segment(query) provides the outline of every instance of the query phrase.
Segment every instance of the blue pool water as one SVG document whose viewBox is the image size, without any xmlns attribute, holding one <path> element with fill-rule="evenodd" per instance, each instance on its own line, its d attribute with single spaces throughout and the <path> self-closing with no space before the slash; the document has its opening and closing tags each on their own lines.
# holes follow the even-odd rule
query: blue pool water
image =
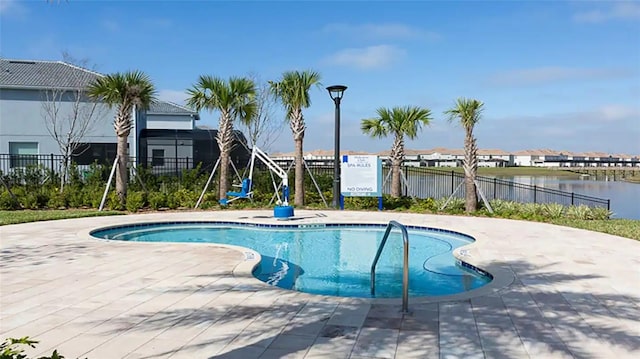
<svg viewBox="0 0 640 359">
<path fill-rule="evenodd" d="M 116 240 L 152 242 L 198 242 L 228 244 L 250 248 L 262 254 L 262 260 L 252 273 L 260 280 L 279 287 L 317 294 L 354 297 L 370 297 L 370 268 L 384 233 L 385 225 L 322 225 L 313 227 L 248 225 L 228 223 L 207 223 L 182 223 L 133 225 L 98 230 L 91 233 L 95 237 Z M 474 241 L 470 237 L 446 231 L 409 227 L 410 257 L 409 287 L 411 296 L 429 296 L 453 294 L 480 287 L 490 281 L 489 277 L 463 267 L 453 257 L 451 250 Z M 376 269 L 376 297 L 383 298 L 402 297 L 403 243 L 400 232 L 393 230 L 383 251 Z"/>
</svg>

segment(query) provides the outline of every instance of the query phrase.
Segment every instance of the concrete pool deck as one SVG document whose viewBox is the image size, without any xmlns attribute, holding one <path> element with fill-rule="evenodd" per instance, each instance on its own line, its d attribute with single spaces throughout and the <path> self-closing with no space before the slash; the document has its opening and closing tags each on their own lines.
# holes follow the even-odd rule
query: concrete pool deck
<svg viewBox="0 0 640 359">
<path fill-rule="evenodd" d="M 296 210 L 296 221 L 280 222 L 270 218 L 272 211 L 202 211 L 87 218 L 0 226 L 0 338 L 29 336 L 41 342 L 28 354 L 49 354 L 56 348 L 68 358 L 431 358 L 640 358 L 640 242 L 610 235 L 539 223 L 485 218 L 425 215 L 390 212 L 311 211 Z M 449 229 L 476 237 L 477 242 L 465 248 L 463 259 L 492 272 L 501 272 L 501 284 L 457 300 L 450 298 L 409 298 L 410 315 L 400 313 L 400 299 L 391 301 L 317 296 L 269 287 L 248 274 L 252 263 L 240 250 L 205 244 L 128 243 L 87 238 L 88 231 L 104 226 L 157 221 L 234 221 L 283 224 L 326 223 L 387 223 L 390 219 L 405 224 Z"/>
</svg>

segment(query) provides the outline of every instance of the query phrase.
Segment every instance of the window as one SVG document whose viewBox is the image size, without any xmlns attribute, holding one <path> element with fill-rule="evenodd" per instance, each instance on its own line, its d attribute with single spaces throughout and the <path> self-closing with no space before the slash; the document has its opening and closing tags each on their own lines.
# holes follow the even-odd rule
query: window
<svg viewBox="0 0 640 359">
<path fill-rule="evenodd" d="M 164 166 L 164 153 L 165 153 L 164 149 L 152 149 L 152 166 Z"/>
<path fill-rule="evenodd" d="M 99 163 L 111 163 L 115 158 L 117 149 L 116 147 L 116 143 L 81 143 L 75 150 L 73 154 L 74 161 L 79 165 L 89 165 L 96 161 Z"/>
<path fill-rule="evenodd" d="M 18 167 L 26 167 L 29 165 L 37 165 L 38 146 L 38 142 L 9 142 L 10 166 L 11 168 Z"/>
</svg>

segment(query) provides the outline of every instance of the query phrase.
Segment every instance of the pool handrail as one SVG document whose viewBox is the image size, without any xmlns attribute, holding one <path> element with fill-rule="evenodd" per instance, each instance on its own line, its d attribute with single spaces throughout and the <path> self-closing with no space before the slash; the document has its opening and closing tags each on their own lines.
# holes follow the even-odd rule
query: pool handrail
<svg viewBox="0 0 640 359">
<path fill-rule="evenodd" d="M 375 257 L 371 267 L 371 295 L 375 296 L 375 269 L 383 249 L 393 227 L 396 227 L 401 230 L 403 239 L 404 253 L 403 276 L 402 310 L 403 313 L 408 313 L 408 293 L 409 271 L 408 267 L 409 263 L 409 242 L 408 233 L 406 227 L 400 223 L 392 219 L 388 224 L 382 240 L 379 246 Z"/>
</svg>

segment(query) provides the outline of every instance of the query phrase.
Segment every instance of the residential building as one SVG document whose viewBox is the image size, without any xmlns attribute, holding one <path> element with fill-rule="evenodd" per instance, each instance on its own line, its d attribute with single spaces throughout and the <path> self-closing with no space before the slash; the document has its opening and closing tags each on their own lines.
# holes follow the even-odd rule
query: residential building
<svg viewBox="0 0 640 359">
<path fill-rule="evenodd" d="M 61 119 L 73 115 L 79 88 L 83 88 L 104 75 L 60 61 L 13 60 L 0 58 L 0 153 L 12 155 L 12 159 L 25 155 L 60 154 L 59 146 L 48 129 L 46 117 L 52 103 L 56 104 L 57 118 Z M 132 114 L 134 126 L 128 138 L 129 154 L 138 163 L 154 163 L 158 166 L 168 158 L 206 159 L 208 163 L 215 160 L 220 155 L 215 140 L 216 130 L 197 128 L 196 123 L 199 119 L 199 114 L 189 108 L 165 101 L 155 101 L 147 110 L 136 108 Z M 76 152 L 79 164 L 87 164 L 95 161 L 111 161 L 115 158 L 117 140 L 113 126 L 116 109 L 101 103 L 96 105 L 90 128 L 79 142 L 80 146 Z M 236 157 L 249 156 L 243 146 L 236 146 Z M 93 103 L 87 99 L 81 99 L 80 104 L 89 108 Z M 237 133 L 238 140 L 246 145 L 242 133 Z M 12 167 L 21 161 L 12 161 Z"/>
<path fill-rule="evenodd" d="M 512 153 L 498 149 L 478 149 L 478 167 L 487 167 L 529 166 L 540 167 L 584 167 L 593 166 L 597 167 L 608 166 L 640 166 L 639 156 L 620 154 L 611 155 L 599 152 L 575 153 L 567 151 L 558 151 L 547 149 L 517 151 Z M 403 166 L 424 167 L 461 167 L 464 160 L 464 149 L 450 149 L 438 147 L 433 149 L 419 150 L 406 149 Z M 327 164 L 333 164 L 333 151 L 323 150 L 316 150 L 305 153 L 304 158 L 307 160 L 322 161 L 314 163 Z M 388 160 L 390 153 L 389 149 L 376 153 L 372 153 L 348 151 L 341 151 L 341 155 L 350 154 L 365 154 L 378 155 L 384 161 Z M 293 153 L 283 154 L 278 153 L 271 156 L 275 159 L 285 161 L 293 159 Z"/>
</svg>

